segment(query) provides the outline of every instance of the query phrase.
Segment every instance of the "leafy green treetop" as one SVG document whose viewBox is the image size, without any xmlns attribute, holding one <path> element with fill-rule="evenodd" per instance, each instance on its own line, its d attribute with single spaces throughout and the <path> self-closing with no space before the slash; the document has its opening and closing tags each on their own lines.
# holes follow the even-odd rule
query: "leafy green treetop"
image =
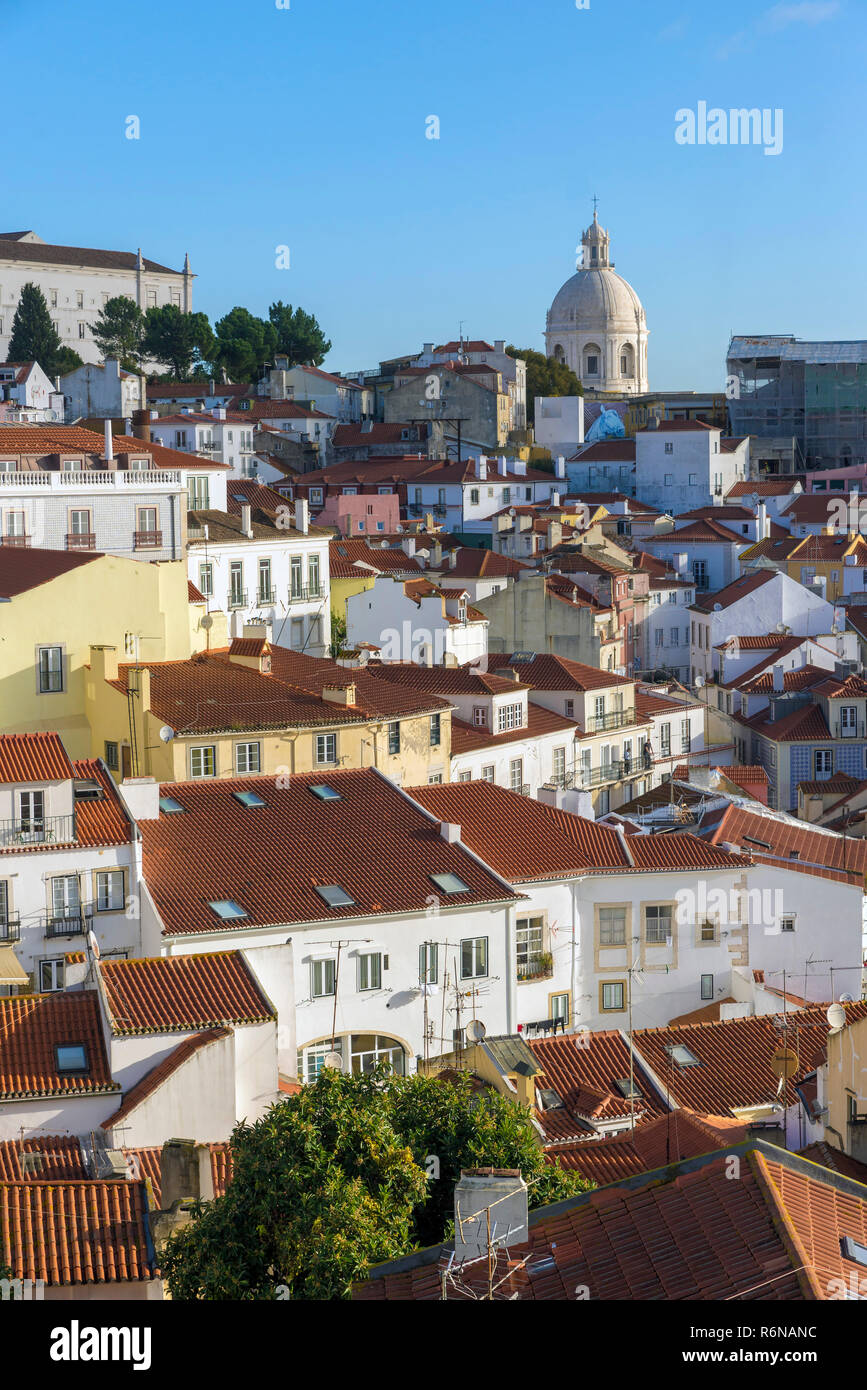
<svg viewBox="0 0 867 1390">
<path fill-rule="evenodd" d="M 530 349 L 518 349 L 509 345 L 505 351 L 511 356 L 525 359 L 527 379 L 526 383 L 528 423 L 534 423 L 535 401 L 536 396 L 572 396 L 583 395 L 583 386 L 571 368 L 556 359 Z"/>
<path fill-rule="evenodd" d="M 51 378 L 83 365 L 80 356 L 71 349 L 64 346 L 52 321 L 44 294 L 36 284 L 29 282 L 23 286 L 14 317 L 7 359 L 10 363 L 36 361 Z"/>
</svg>

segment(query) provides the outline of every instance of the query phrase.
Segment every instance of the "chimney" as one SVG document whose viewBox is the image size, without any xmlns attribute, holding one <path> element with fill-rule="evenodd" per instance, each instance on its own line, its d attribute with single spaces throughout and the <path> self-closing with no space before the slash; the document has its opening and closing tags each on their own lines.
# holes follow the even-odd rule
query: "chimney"
<svg viewBox="0 0 867 1390">
<path fill-rule="evenodd" d="M 110 418 L 106 418 L 104 425 L 104 436 L 105 444 L 104 457 L 106 461 L 113 461 L 114 455 L 112 433 L 112 423 Z"/>
<path fill-rule="evenodd" d="M 454 549 L 449 552 L 449 568 L 454 570 L 457 566 L 458 560 L 458 553 L 457 549 Z"/>
<path fill-rule="evenodd" d="M 454 844 L 459 843 L 461 839 L 461 825 L 453 823 L 441 822 L 439 827 L 441 836 L 447 843 Z"/>
<path fill-rule="evenodd" d="M 309 505 L 307 499 L 298 499 L 295 503 L 295 529 L 302 534 L 306 535 L 309 531 Z"/>
<path fill-rule="evenodd" d="M 495 340 L 494 347 L 497 354 L 505 355 L 505 340 Z"/>
<path fill-rule="evenodd" d="M 517 476 L 526 477 L 527 473 L 527 465 L 526 461 L 518 460 L 513 461 L 513 471 Z"/>
<path fill-rule="evenodd" d="M 555 465 L 555 476 L 560 479 L 564 479 L 566 475 L 565 466 L 565 458 L 561 456 L 557 458 Z"/>
<path fill-rule="evenodd" d="M 557 520 L 550 520 L 547 525 L 546 540 L 546 548 L 549 550 L 553 549 L 562 541 L 562 526 Z"/>
<path fill-rule="evenodd" d="M 243 533 L 248 539 L 252 539 L 253 534 L 252 523 L 252 508 L 250 504 L 244 503 L 241 507 L 241 526 Z"/>
<path fill-rule="evenodd" d="M 416 553 L 416 537 L 411 535 L 402 537 L 401 542 L 401 548 L 409 558 L 414 558 Z"/>
<path fill-rule="evenodd" d="M 552 491 L 550 499 L 550 504 L 552 508 L 559 508 L 561 499 L 559 491 Z"/>
<path fill-rule="evenodd" d="M 498 472 L 501 477 L 505 477 L 507 472 L 507 462 L 505 456 L 500 456 L 498 462 Z"/>
<path fill-rule="evenodd" d="M 141 439 L 146 442 L 150 442 L 151 436 L 149 422 L 151 418 L 151 413 L 146 409 L 141 409 L 133 412 L 131 428 L 134 436 Z"/>
<path fill-rule="evenodd" d="M 757 523 L 757 540 L 762 540 L 768 538 L 770 534 L 770 519 L 768 518 L 766 505 L 763 501 L 759 501 L 756 509 Z"/>
<path fill-rule="evenodd" d="M 96 683 L 106 680 L 116 680 L 118 676 L 118 655 L 116 647 L 108 645 L 91 645 L 89 651 L 89 662 L 92 680 Z"/>
<path fill-rule="evenodd" d="M 430 567 L 433 569 L 439 569 L 442 563 L 442 544 L 437 540 L 433 542 L 430 551 Z"/>
<path fill-rule="evenodd" d="M 214 408 L 211 413 L 215 419 L 225 421 L 227 414 L 226 408 L 222 406 Z"/>
<path fill-rule="evenodd" d="M 152 777 L 139 777 L 124 779 L 118 786 L 119 794 L 133 820 L 154 820 L 159 818 L 159 802 L 160 790 L 159 783 Z"/>
<path fill-rule="evenodd" d="M 208 384 L 209 386 L 209 395 L 213 397 L 215 394 L 215 383 L 214 379 L 210 379 Z"/>
<path fill-rule="evenodd" d="M 776 693 L 782 693 L 784 690 L 784 669 L 782 664 L 776 664 L 773 668 L 772 677 L 773 675 L 773 691 Z"/>
<path fill-rule="evenodd" d="M 486 456 L 480 455 L 477 461 L 476 468 L 476 474 L 478 479 L 482 481 L 487 480 L 487 461 Z"/>
<path fill-rule="evenodd" d="M 483 1257 L 488 1249 L 488 1212 L 490 1208 L 490 1236 L 501 1248 L 526 1242 L 528 1238 L 528 1199 L 527 1188 L 518 1169 L 479 1168 L 463 1170 L 454 1194 L 455 1212 L 454 1254 L 456 1263 Z"/>
<path fill-rule="evenodd" d="M 321 698 L 325 701 L 347 707 L 356 705 L 356 686 L 353 682 L 343 686 L 323 686 L 320 692 Z"/>
</svg>

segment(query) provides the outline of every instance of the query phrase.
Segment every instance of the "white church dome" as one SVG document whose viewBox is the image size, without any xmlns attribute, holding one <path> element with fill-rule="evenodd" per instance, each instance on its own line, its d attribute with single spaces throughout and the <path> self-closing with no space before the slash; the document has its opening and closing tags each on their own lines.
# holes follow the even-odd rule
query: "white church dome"
<svg viewBox="0 0 867 1390">
<path fill-rule="evenodd" d="M 580 269 L 561 287 L 554 299 L 548 317 L 549 330 L 558 327 L 581 328 L 604 331 L 616 321 L 620 321 L 626 330 L 634 328 L 636 323 L 644 320 L 644 310 L 637 293 L 627 281 L 612 269 Z"/>
</svg>

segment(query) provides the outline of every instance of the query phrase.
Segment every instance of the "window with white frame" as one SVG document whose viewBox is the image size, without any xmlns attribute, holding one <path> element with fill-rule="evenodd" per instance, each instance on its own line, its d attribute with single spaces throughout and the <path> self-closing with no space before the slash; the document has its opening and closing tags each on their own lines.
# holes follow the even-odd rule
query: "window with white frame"
<svg viewBox="0 0 867 1390">
<path fill-rule="evenodd" d="M 118 911 L 123 908 L 125 903 L 124 890 L 124 874 L 122 868 L 96 872 L 96 907 L 98 912 Z"/>
<path fill-rule="evenodd" d="M 524 726 L 525 721 L 523 711 L 523 704 L 519 702 L 515 704 L 500 706 L 498 710 L 498 732 L 503 732 Z"/>
<path fill-rule="evenodd" d="M 485 977 L 488 973 L 488 937 L 483 937 L 461 940 L 461 979 Z"/>
<path fill-rule="evenodd" d="M 37 648 L 38 689 L 39 693 L 58 693 L 63 691 L 63 651 L 61 646 L 45 646 Z"/>
<path fill-rule="evenodd" d="M 190 775 L 192 779 L 209 778 L 216 776 L 216 749 L 214 745 L 191 746 L 190 753 Z"/>
<path fill-rule="evenodd" d="M 332 958 L 316 960 L 311 961 L 311 993 L 313 998 L 327 997 L 335 995 L 336 973 L 336 961 Z"/>
<path fill-rule="evenodd" d="M 523 760 L 519 758 L 510 760 L 509 769 L 509 783 L 510 787 L 513 791 L 522 792 L 524 784 L 523 781 Z"/>
<path fill-rule="evenodd" d="M 256 741 L 236 743 L 235 753 L 236 771 L 239 775 L 258 773 L 261 771 L 261 743 Z"/>
<path fill-rule="evenodd" d="M 357 987 L 359 992 L 381 989 L 382 977 L 383 959 L 380 952 L 360 954 L 357 958 Z"/>
<path fill-rule="evenodd" d="M 627 915 L 625 906 L 599 907 L 598 912 L 599 946 L 626 946 L 626 919 Z"/>
<path fill-rule="evenodd" d="M 645 940 L 647 944 L 658 944 L 665 945 L 668 939 L 672 937 L 672 908 L 670 904 L 654 905 L 645 907 Z"/>
<path fill-rule="evenodd" d="M 419 950 L 419 986 L 437 984 L 439 973 L 439 945 L 434 942 L 421 943 Z"/>
<path fill-rule="evenodd" d="M 63 956 L 41 960 L 38 965 L 39 992 L 43 993 L 63 991 L 65 982 L 65 961 Z"/>
<path fill-rule="evenodd" d="M 214 591 L 213 580 L 213 564 L 209 562 L 199 564 L 199 590 L 205 598 L 209 598 L 213 596 Z"/>
<path fill-rule="evenodd" d="M 545 918 L 541 915 L 518 917 L 516 924 L 516 958 L 518 978 L 524 978 L 541 973 L 541 959 L 545 951 Z"/>
<path fill-rule="evenodd" d="M 337 762 L 337 737 L 335 733 L 316 735 L 316 761 L 318 765 L 333 764 Z"/>
</svg>

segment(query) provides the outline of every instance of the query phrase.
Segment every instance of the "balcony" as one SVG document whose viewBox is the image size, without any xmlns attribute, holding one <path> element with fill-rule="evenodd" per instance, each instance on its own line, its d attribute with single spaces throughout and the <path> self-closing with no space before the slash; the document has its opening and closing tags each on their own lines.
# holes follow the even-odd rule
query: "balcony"
<svg viewBox="0 0 867 1390">
<path fill-rule="evenodd" d="M 66 548 L 70 551 L 91 551 L 96 549 L 96 538 L 95 533 L 90 532 L 88 533 L 67 533 L 66 538 Z"/>
<path fill-rule="evenodd" d="M 516 966 L 517 981 L 523 981 L 552 978 L 553 974 L 553 962 L 551 954 L 546 951 L 537 955 L 529 956 L 518 960 Z"/>
<path fill-rule="evenodd" d="M 848 739 L 856 738 L 863 739 L 865 735 L 865 726 L 863 721 L 858 721 L 854 724 L 849 724 L 842 726 L 838 721 L 833 727 L 833 738 Z"/>
<path fill-rule="evenodd" d="M 257 593 L 256 600 L 257 605 L 273 605 L 276 601 L 276 588 L 273 587 L 269 588 L 260 588 Z"/>
<path fill-rule="evenodd" d="M 75 909 L 69 909 L 61 913 L 47 912 L 42 916 L 43 934 L 50 939 L 83 935 L 89 930 L 89 923 L 92 910 L 88 905 Z"/>
<path fill-rule="evenodd" d="M 162 531 L 156 530 L 147 530 L 145 531 L 135 531 L 133 534 L 135 549 L 158 549 L 162 548 L 163 542 Z"/>
<path fill-rule="evenodd" d="M 288 595 L 288 600 L 290 604 L 295 603 L 315 601 L 324 597 L 324 587 L 320 584 L 310 586 L 295 588 L 290 588 Z"/>
<path fill-rule="evenodd" d="M 247 591 L 242 591 L 232 590 L 229 595 L 228 602 L 228 606 L 229 610 L 235 610 L 247 608 L 248 604 L 248 596 Z"/>
<path fill-rule="evenodd" d="M 181 474 L 179 470 L 137 469 L 96 469 L 89 468 L 71 470 L 43 469 L 0 471 L 0 493 L 6 489 L 102 490 L 128 486 L 144 489 L 178 489 L 182 486 Z"/>
<path fill-rule="evenodd" d="M 44 844 L 73 844 L 76 840 L 76 820 L 74 814 L 67 816 L 0 820 L 0 849 L 15 848 Z"/>
<path fill-rule="evenodd" d="M 0 945 L 20 941 L 20 915 L 16 912 L 5 912 L 0 914 Z"/>
<path fill-rule="evenodd" d="M 0 537 L 3 547 L 24 548 L 28 548 L 31 544 L 31 536 L 20 534 L 18 535 L 7 535 Z"/>
<path fill-rule="evenodd" d="M 602 732 L 629 726 L 635 723 L 635 712 L 633 708 L 628 710 L 616 711 L 593 717 L 587 720 L 587 732 Z"/>
</svg>

